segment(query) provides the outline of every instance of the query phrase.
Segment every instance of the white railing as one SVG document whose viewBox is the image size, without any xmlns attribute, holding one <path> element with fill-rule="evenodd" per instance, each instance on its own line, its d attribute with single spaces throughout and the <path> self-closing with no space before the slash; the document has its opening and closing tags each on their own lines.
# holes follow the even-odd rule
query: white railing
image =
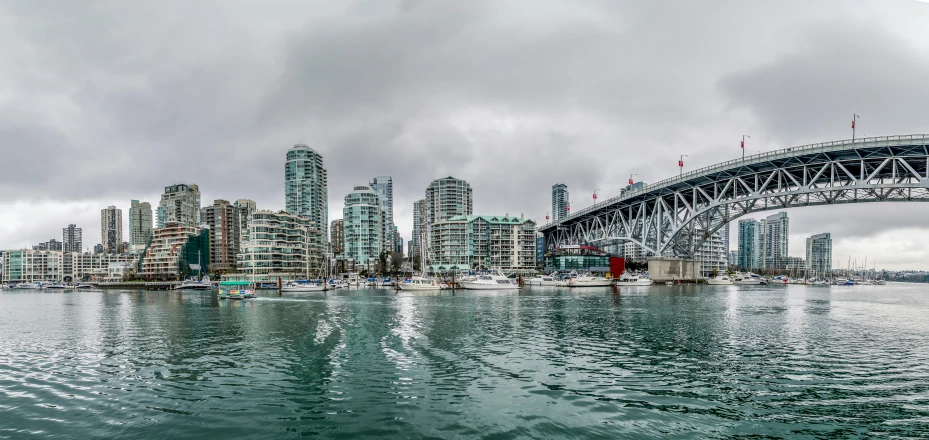
<svg viewBox="0 0 929 440">
<path fill-rule="evenodd" d="M 564 219 L 538 226 L 540 230 L 560 224 L 618 201 L 638 196 L 675 183 L 679 183 L 698 176 L 727 169 L 736 165 L 742 165 L 764 161 L 780 155 L 791 156 L 823 151 L 834 151 L 846 146 L 852 147 L 853 143 L 851 139 L 826 142 L 782 149 L 748 156 L 719 163 L 684 173 L 680 175 L 647 185 L 640 189 L 632 190 L 572 213 Z M 914 135 L 906 135 L 884 136 L 854 139 L 854 147 L 865 147 L 869 144 L 913 140 L 929 140 L 929 134 L 916 134 Z"/>
</svg>

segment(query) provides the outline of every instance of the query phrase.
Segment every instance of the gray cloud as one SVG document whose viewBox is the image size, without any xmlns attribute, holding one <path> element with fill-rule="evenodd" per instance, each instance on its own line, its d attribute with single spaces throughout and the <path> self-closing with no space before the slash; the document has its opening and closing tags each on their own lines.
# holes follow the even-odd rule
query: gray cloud
<svg viewBox="0 0 929 440">
<path fill-rule="evenodd" d="M 542 217 L 550 210 L 550 186 L 559 181 L 569 185 L 575 209 L 589 205 L 595 189 L 605 198 L 616 194 L 631 173 L 650 183 L 677 174 L 676 156 L 688 153 L 687 170 L 736 157 L 739 136 L 752 133 L 751 149 L 764 150 L 845 137 L 851 112 L 863 114 L 862 131 L 870 135 L 925 131 L 927 54 L 919 41 L 928 41 L 929 8 L 915 2 L 866 1 L 851 9 L 842 1 L 716 2 L 493 2 L 487 2 L 361 1 L 350 3 L 284 1 L 234 5 L 227 2 L 168 3 L 68 3 L 51 9 L 34 2 L 4 2 L 0 8 L 0 48 L 7 62 L 0 76 L 0 216 L 49 212 L 50 204 L 67 202 L 83 208 L 41 216 L 27 227 L 0 228 L 0 249 L 55 238 L 65 223 L 82 222 L 87 237 L 96 237 L 97 207 L 116 204 L 126 210 L 132 197 L 156 202 L 160 189 L 175 182 L 199 183 L 205 203 L 216 198 L 253 198 L 261 207 L 283 208 L 283 157 L 292 143 L 308 143 L 324 155 L 330 178 L 330 218 L 340 218 L 343 194 L 379 174 L 395 177 L 396 218 L 403 236 L 410 235 L 413 203 L 431 180 L 448 175 L 470 180 L 474 188 L 476 211 Z M 865 207 L 846 207 L 840 222 L 826 208 L 791 211 L 795 233 L 817 232 L 827 227 L 846 237 L 874 237 L 879 216 Z M 900 214 L 883 229 L 923 227 Z M 883 212 L 921 212 L 921 207 L 880 205 Z"/>
</svg>

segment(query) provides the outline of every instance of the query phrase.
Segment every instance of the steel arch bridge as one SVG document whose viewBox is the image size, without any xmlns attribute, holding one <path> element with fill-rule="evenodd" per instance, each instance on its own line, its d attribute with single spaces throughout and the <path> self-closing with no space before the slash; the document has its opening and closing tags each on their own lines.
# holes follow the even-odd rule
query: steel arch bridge
<svg viewBox="0 0 929 440">
<path fill-rule="evenodd" d="M 837 141 L 784 149 L 729 161 L 689 172 L 618 196 L 571 214 L 565 219 L 543 225 L 539 230 L 544 234 L 547 251 L 571 244 L 604 245 L 627 242 L 637 243 L 654 255 L 689 257 L 715 232 L 730 221 L 754 212 L 797 207 L 853 203 L 929 201 L 929 135 L 901 135 Z"/>
</svg>

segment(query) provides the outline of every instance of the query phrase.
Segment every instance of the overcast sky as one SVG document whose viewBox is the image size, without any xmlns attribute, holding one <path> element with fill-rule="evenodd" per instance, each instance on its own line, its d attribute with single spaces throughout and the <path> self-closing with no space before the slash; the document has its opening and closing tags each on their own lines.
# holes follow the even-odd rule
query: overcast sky
<svg viewBox="0 0 929 440">
<path fill-rule="evenodd" d="M 99 243 L 100 208 L 116 204 L 127 217 L 130 198 L 157 204 L 164 187 L 179 182 L 199 184 L 205 205 L 215 199 L 252 198 L 260 208 L 283 209 L 284 153 L 295 143 L 307 143 L 323 155 L 329 174 L 330 220 L 340 218 L 345 193 L 377 175 L 394 176 L 395 218 L 405 240 L 412 230 L 412 205 L 431 180 L 450 175 L 472 182 L 475 213 L 523 215 L 542 220 L 550 208 L 550 185 L 567 183 L 575 210 L 591 204 L 594 189 L 604 198 L 615 195 L 632 173 L 650 183 L 677 174 L 677 155 L 688 154 L 685 171 L 738 157 L 741 134 L 750 134 L 747 153 L 848 138 L 852 113 L 861 114 L 858 136 L 929 133 L 929 3 L 907 0 L 844 1 L 545 1 L 541 0 L 393 1 L 69 1 L 5 0 L 0 9 L 0 249 L 20 248 L 61 236 L 61 228 L 71 222 L 83 227 L 85 248 Z M 790 255 L 803 256 L 803 238 L 817 232 L 833 232 L 836 262 L 849 258 L 876 260 L 878 267 L 929 269 L 929 206 L 913 203 L 791 209 Z"/>
</svg>

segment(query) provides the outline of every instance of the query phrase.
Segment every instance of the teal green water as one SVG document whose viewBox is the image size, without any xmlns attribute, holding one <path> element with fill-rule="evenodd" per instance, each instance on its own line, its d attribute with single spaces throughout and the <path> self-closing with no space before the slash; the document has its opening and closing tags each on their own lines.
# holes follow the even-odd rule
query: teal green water
<svg viewBox="0 0 929 440">
<path fill-rule="evenodd" d="M 818 438 L 876 437 L 929 438 L 929 288 L 923 285 L 817 287 L 660 286 L 622 289 L 618 295 L 599 289 L 568 291 L 546 288 L 524 289 L 518 293 L 461 291 L 420 294 L 365 289 L 281 296 L 269 291 L 252 301 L 217 300 L 215 293 L 119 291 L 59 293 L 6 290 L 0 296 L 0 438 L 474 438 L 719 438 L 744 436 Z"/>
</svg>

